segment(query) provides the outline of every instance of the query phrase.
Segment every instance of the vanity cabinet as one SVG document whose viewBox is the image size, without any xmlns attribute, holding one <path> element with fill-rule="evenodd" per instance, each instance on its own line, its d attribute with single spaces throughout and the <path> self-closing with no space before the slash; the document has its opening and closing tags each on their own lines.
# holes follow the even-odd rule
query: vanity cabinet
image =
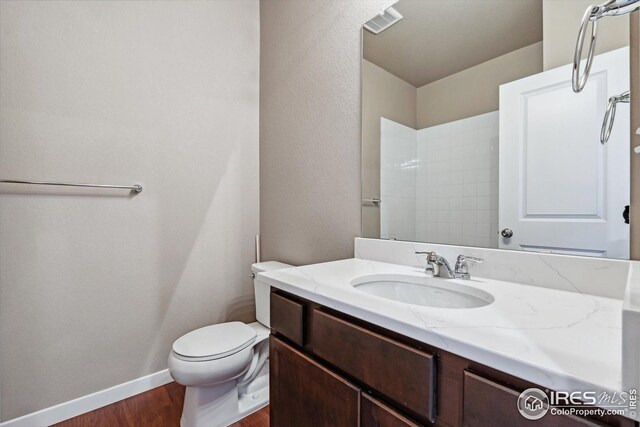
<svg viewBox="0 0 640 427">
<path fill-rule="evenodd" d="M 313 354 L 373 390 L 383 395 L 398 407 L 420 419 L 431 422 L 435 421 L 435 360 L 433 355 L 409 346 L 336 317 L 317 308 L 313 308 L 312 325 L 313 332 L 308 343 L 313 347 Z"/>
<path fill-rule="evenodd" d="M 272 336 L 270 340 L 270 420 L 272 426 L 357 426 L 359 421 L 360 395 L 360 389 L 289 345 Z"/>
<path fill-rule="evenodd" d="M 519 394 L 525 389 L 537 386 L 526 381 L 371 324 L 279 290 L 272 289 L 271 301 L 270 394 L 271 427 L 298 427 L 302 426 L 325 427 L 406 427 L 429 426 L 464 427 L 518 427 L 522 426 L 553 427 L 638 427 L 638 423 L 623 417 L 582 418 L 573 416 L 553 416 L 549 414 L 537 421 L 527 420 L 519 414 L 516 405 Z"/>
</svg>

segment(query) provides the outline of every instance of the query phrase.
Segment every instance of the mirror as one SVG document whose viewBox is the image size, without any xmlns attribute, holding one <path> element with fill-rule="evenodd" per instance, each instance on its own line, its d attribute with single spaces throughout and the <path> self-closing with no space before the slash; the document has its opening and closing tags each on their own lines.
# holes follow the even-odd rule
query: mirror
<svg viewBox="0 0 640 427">
<path fill-rule="evenodd" d="M 624 93 L 629 90 L 629 16 L 600 23 L 597 48 L 588 83 L 581 93 L 573 93 L 571 77 L 574 47 L 582 15 L 591 2 L 579 0 L 451 0 L 444 2 L 401 0 L 364 25 L 362 71 L 362 220 L 364 237 L 625 259 L 629 259 L 630 129 L 628 96 L 625 103 Z M 616 97 L 614 122 L 604 120 L 611 96 Z M 601 142 L 602 127 L 608 128 L 612 122 L 609 141 Z"/>
</svg>

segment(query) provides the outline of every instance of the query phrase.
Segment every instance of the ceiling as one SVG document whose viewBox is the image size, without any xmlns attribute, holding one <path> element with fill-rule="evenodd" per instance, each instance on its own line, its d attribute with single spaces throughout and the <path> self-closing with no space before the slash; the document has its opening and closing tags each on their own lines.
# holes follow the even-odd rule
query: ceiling
<svg viewBox="0 0 640 427">
<path fill-rule="evenodd" d="M 481 63 L 542 40 L 542 0 L 401 0 L 392 6 L 403 15 L 403 19 L 377 36 L 364 29 L 364 58 L 414 86 L 419 87 Z"/>
</svg>

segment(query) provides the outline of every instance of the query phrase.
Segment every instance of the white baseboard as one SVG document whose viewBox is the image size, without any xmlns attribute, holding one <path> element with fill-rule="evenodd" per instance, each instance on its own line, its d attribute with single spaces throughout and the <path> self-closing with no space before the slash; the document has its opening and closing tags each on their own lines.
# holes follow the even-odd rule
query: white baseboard
<svg viewBox="0 0 640 427">
<path fill-rule="evenodd" d="M 0 427 L 45 427 L 97 409 L 116 402 L 166 384 L 173 380 L 169 373 L 168 369 L 161 371 L 91 394 L 32 413 L 0 423 Z"/>
</svg>

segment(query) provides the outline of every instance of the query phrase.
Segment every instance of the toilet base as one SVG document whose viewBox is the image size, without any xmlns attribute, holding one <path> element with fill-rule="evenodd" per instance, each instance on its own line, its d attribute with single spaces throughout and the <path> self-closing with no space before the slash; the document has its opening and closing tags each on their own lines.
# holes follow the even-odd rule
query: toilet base
<svg viewBox="0 0 640 427">
<path fill-rule="evenodd" d="M 187 387 L 181 421 L 181 427 L 224 427 L 234 423 L 266 406 L 269 401 L 268 366 L 266 366 L 258 377 L 239 391 L 237 379 L 207 387 Z"/>
</svg>

